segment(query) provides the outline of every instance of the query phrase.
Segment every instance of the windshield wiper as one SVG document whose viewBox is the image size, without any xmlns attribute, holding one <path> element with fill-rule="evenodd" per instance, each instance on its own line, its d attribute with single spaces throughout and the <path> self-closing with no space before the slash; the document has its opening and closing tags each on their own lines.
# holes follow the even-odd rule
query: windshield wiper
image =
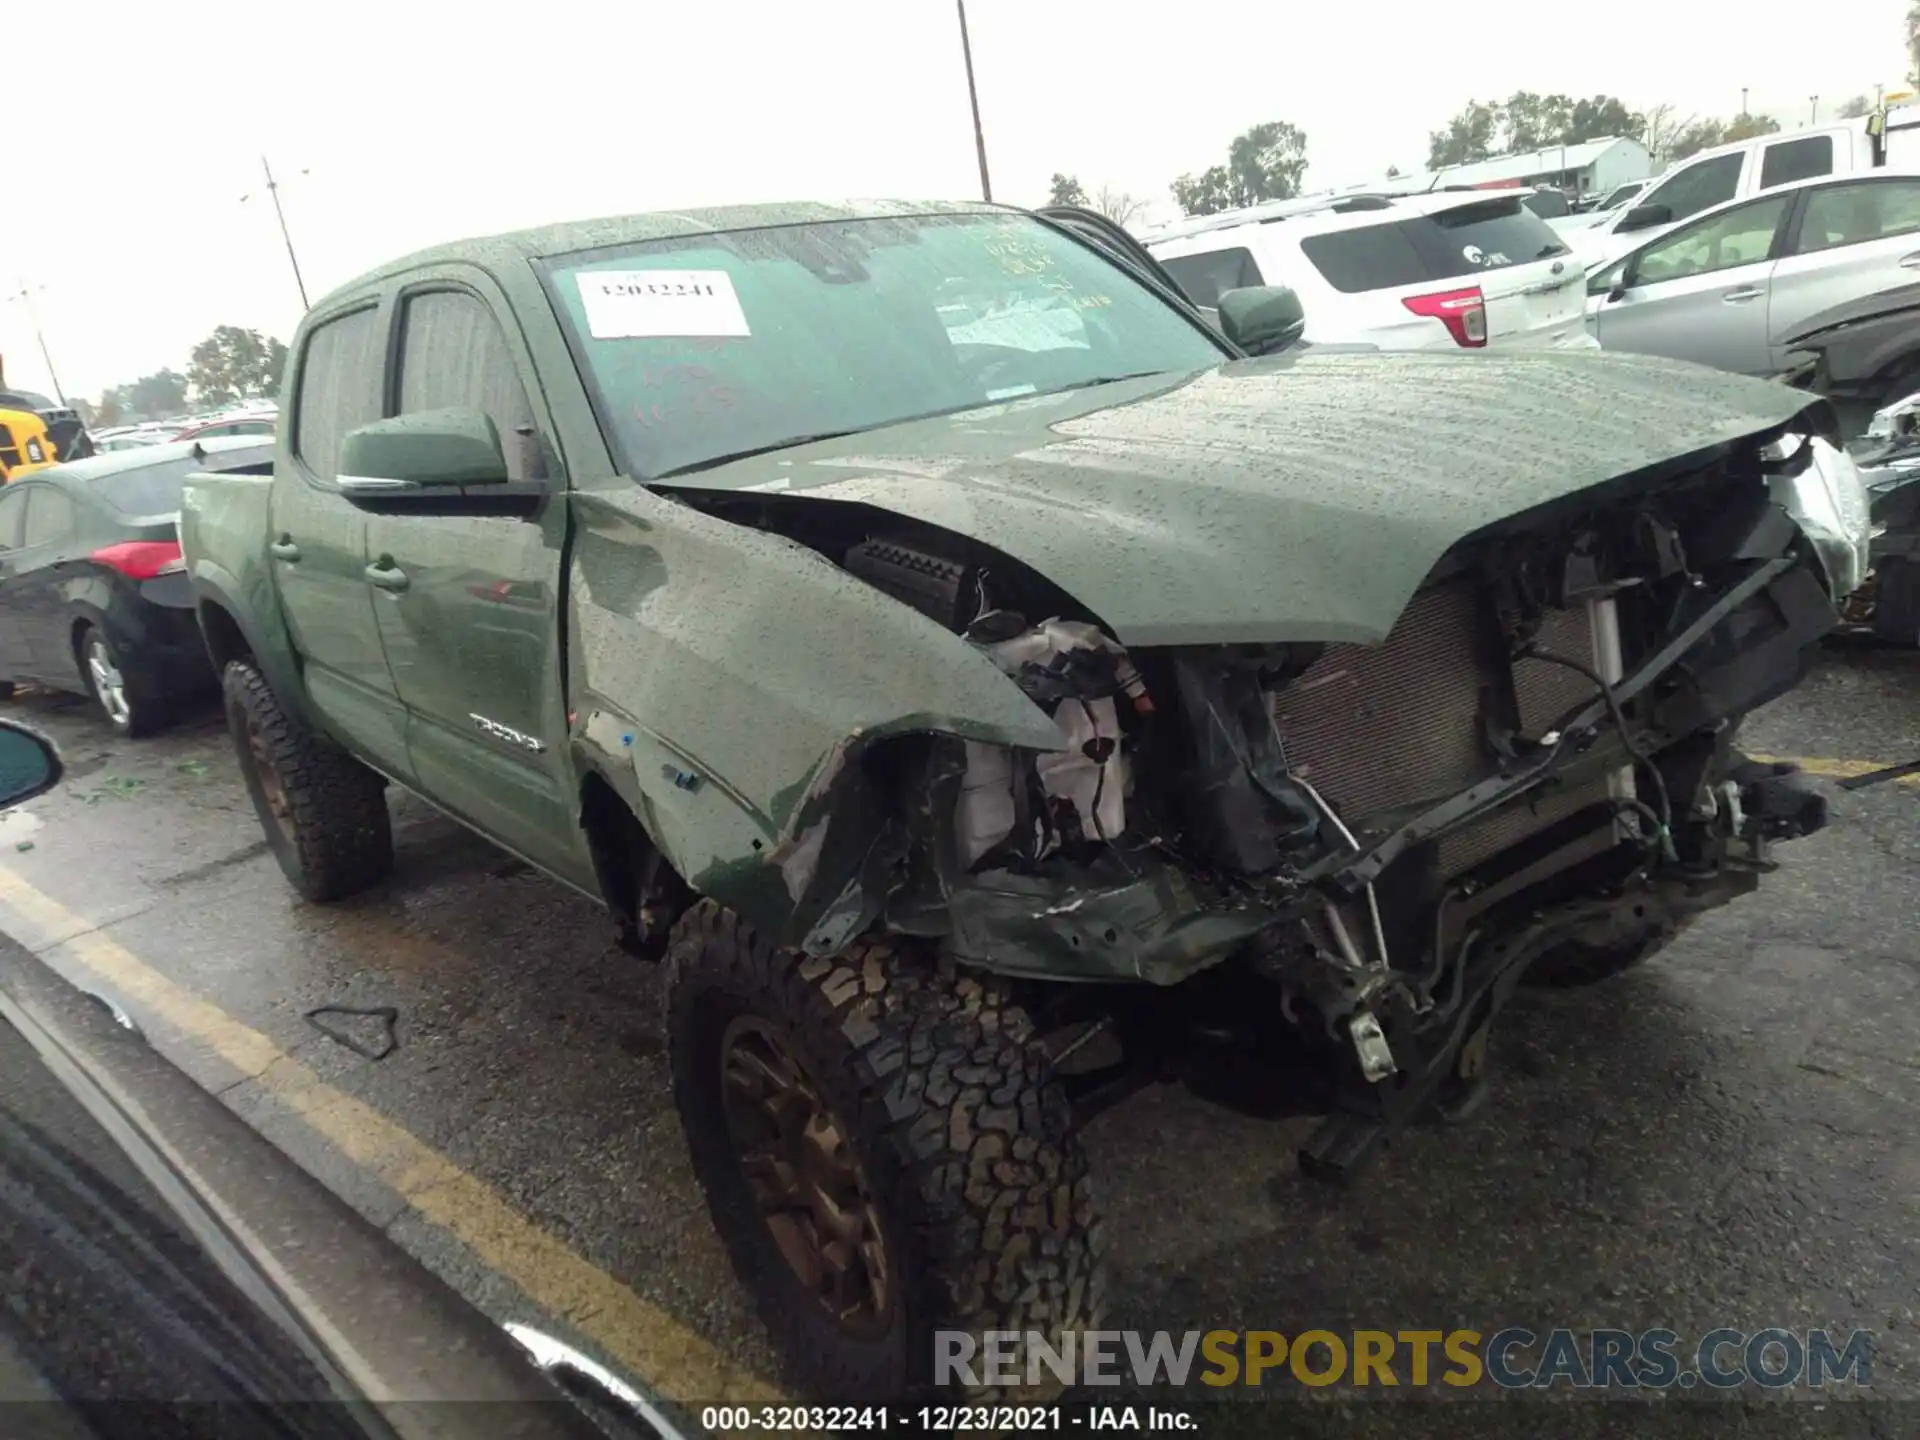
<svg viewBox="0 0 1920 1440">
<path fill-rule="evenodd" d="M 1534 257 L 1535 261 L 1561 255 L 1571 253 L 1571 247 L 1563 243 L 1555 242 L 1545 247 Z"/>
</svg>

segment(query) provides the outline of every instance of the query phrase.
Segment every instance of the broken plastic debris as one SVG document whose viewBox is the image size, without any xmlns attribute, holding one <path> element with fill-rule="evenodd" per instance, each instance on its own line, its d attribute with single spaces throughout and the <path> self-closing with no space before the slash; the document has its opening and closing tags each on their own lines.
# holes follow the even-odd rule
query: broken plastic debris
<svg viewBox="0 0 1920 1440">
<path fill-rule="evenodd" d="M 303 1018 L 322 1034 L 365 1058 L 376 1062 L 384 1059 L 397 1048 L 397 1008 L 391 1006 L 359 1007 L 326 1005 L 304 1012 Z M 367 1045 L 345 1030 L 332 1027 L 321 1022 L 321 1016 L 340 1016 L 373 1019 L 382 1022 L 382 1042 L 378 1047 Z"/>
</svg>

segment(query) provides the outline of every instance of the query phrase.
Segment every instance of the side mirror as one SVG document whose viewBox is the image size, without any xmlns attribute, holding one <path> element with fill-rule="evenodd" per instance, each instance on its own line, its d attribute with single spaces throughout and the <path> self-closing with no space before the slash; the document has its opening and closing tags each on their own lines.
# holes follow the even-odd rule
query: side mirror
<svg viewBox="0 0 1920 1440">
<path fill-rule="evenodd" d="M 1627 210 L 1615 226 L 1616 232 L 1629 232 L 1673 223 L 1671 208 L 1663 203 L 1636 205 Z"/>
<path fill-rule="evenodd" d="M 1278 352 L 1300 339 L 1305 327 L 1304 306 L 1292 288 L 1281 286 L 1258 286 L 1227 290 L 1218 296 L 1218 319 L 1221 332 L 1231 342 L 1251 355 L 1266 355 Z"/>
<path fill-rule="evenodd" d="M 11 720 L 0 719 L 0 808 L 9 807 L 42 794 L 54 787 L 62 776 L 64 768 L 52 741 L 38 732 Z"/>
<path fill-rule="evenodd" d="M 373 422 L 348 432 L 342 441 L 338 485 L 349 499 L 396 499 L 421 492 L 508 484 L 509 474 L 499 434 L 491 418 L 476 410 L 454 408 L 411 413 Z"/>
</svg>

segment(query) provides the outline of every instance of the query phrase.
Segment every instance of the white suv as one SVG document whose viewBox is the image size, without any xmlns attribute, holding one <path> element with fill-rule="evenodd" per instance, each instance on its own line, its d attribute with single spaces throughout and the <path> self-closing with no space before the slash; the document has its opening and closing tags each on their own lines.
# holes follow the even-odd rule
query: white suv
<svg viewBox="0 0 1920 1440">
<path fill-rule="evenodd" d="M 1585 326 L 1585 275 L 1566 242 L 1513 191 L 1445 191 L 1403 196 L 1364 194 L 1286 201 L 1176 223 L 1141 237 L 1149 250 L 1196 304 L 1214 310 L 1223 291 L 1246 286 L 1283 284 L 1297 291 L 1305 309 L 1307 339 L 1316 343 L 1361 343 L 1388 349 L 1543 347 L 1598 348 Z"/>
</svg>

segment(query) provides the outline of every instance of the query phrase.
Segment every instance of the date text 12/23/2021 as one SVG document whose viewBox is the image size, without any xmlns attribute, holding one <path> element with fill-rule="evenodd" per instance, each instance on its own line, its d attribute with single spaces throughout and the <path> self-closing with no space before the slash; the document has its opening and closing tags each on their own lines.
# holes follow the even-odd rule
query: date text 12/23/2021
<svg viewBox="0 0 1920 1440">
<path fill-rule="evenodd" d="M 1020 1432 L 1199 1432 L 1198 1417 L 1190 1410 L 1153 1405 L 936 1405 L 812 1406 L 795 1405 L 705 1407 L 700 1415 L 702 1429 L 717 1436 L 778 1435 L 884 1432 L 935 1435 L 962 1433 L 1005 1434 Z"/>
</svg>

